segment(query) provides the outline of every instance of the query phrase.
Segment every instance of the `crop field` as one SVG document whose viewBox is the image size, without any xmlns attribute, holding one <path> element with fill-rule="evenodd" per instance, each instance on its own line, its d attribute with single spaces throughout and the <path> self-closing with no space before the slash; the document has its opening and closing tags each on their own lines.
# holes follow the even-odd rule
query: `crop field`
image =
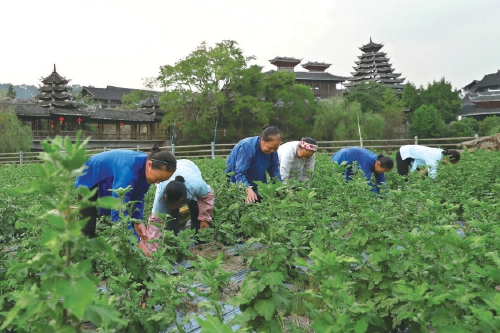
<svg viewBox="0 0 500 333">
<path fill-rule="evenodd" d="M 188 228 L 175 237 L 171 232 L 163 232 L 158 251 L 148 258 L 134 245 L 134 238 L 126 227 L 127 217 L 114 224 L 107 216 L 98 219 L 98 238 L 88 239 L 79 232 L 85 222 L 77 219 L 77 194 L 87 195 L 89 191 L 75 189 L 73 184 L 85 160 L 85 144 L 66 142 L 60 138 L 47 145 L 41 164 L 0 166 L 0 331 L 5 332 L 322 332 L 437 332 L 441 333 L 500 332 L 500 153 L 481 150 L 463 153 L 459 164 L 439 166 L 437 179 L 420 178 L 418 172 L 410 173 L 408 183 L 394 169 L 386 175 L 388 188 L 379 196 L 372 193 L 363 176 L 357 174 L 352 182 L 346 183 L 340 167 L 335 168 L 327 155 L 318 155 L 314 174 L 309 185 L 273 184 L 259 186 L 259 193 L 265 198 L 261 204 L 244 204 L 244 190 L 227 184 L 223 158 L 193 160 L 200 168 L 204 179 L 215 191 L 214 224 L 197 235 Z M 143 223 L 147 222 L 153 203 L 155 186 L 146 195 Z M 101 206 L 125 211 L 125 205 L 115 198 L 99 201 Z"/>
</svg>

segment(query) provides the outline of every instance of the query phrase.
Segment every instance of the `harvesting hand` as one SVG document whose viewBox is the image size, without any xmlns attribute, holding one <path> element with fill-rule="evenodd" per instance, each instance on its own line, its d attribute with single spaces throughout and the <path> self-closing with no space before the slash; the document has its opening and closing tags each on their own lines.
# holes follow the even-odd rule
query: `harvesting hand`
<svg viewBox="0 0 500 333">
<path fill-rule="evenodd" d="M 142 240 L 146 241 L 149 240 L 146 227 L 144 224 L 140 224 L 136 223 L 134 224 L 134 228 L 137 234 L 141 239 Z"/>
<path fill-rule="evenodd" d="M 247 197 L 245 201 L 247 203 L 254 202 L 258 201 L 258 198 L 256 194 L 253 190 L 253 189 L 249 187 L 249 188 L 246 189 L 247 195 Z"/>
</svg>

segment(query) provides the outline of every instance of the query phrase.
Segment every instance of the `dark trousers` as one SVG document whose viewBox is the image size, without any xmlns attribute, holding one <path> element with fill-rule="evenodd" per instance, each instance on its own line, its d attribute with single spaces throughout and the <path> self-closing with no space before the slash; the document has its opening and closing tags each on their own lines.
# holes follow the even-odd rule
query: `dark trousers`
<svg viewBox="0 0 500 333">
<path fill-rule="evenodd" d="M 179 216 L 180 218 L 179 208 L 173 209 L 167 204 L 166 214 L 170 215 L 171 217 L 166 226 L 166 230 L 174 231 L 175 235 L 179 235 L 178 234 L 180 230 Z M 194 230 L 199 231 L 200 227 L 200 223 L 198 219 L 199 213 L 198 204 L 196 200 L 190 200 L 186 203 L 189 209 L 191 221 L 191 229 L 196 229 Z"/>
<path fill-rule="evenodd" d="M 96 222 L 98 214 L 96 207 L 88 207 L 80 210 L 80 219 L 90 218 L 89 219 L 85 227 L 81 229 L 82 233 L 90 238 L 96 237 Z M 94 202 L 98 200 L 98 194 L 96 191 L 95 195 L 88 200 Z M 78 194 L 78 201 L 82 200 L 81 194 Z M 90 190 L 96 189 L 95 187 Z"/>
<path fill-rule="evenodd" d="M 396 156 L 397 170 L 399 175 L 405 176 L 405 181 L 407 181 L 407 176 L 409 172 L 409 169 L 411 165 L 414 160 L 413 158 L 408 158 L 404 160 L 402 158 L 399 149 L 396 154 Z"/>
</svg>

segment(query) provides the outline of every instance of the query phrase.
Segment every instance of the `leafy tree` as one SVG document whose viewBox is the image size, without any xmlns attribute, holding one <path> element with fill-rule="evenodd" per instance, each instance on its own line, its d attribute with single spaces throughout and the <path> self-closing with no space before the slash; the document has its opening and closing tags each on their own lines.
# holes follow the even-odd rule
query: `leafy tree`
<svg viewBox="0 0 500 333">
<path fill-rule="evenodd" d="M 310 136 L 313 125 L 313 118 L 317 105 L 312 92 L 309 87 L 295 83 L 295 74 L 292 72 L 276 72 L 265 78 L 265 99 L 274 105 L 270 123 L 281 129 L 286 139 L 296 139 L 305 136 Z"/>
<path fill-rule="evenodd" d="M 124 107 L 131 110 L 137 110 L 138 108 L 137 103 L 148 98 L 150 94 L 150 93 L 147 92 L 143 90 L 133 90 L 131 93 L 123 95 L 121 101 Z"/>
<path fill-rule="evenodd" d="M 413 111 L 417 109 L 422 105 L 422 101 L 420 97 L 420 91 L 424 89 L 423 88 L 422 85 L 418 90 L 416 87 L 413 83 L 409 82 L 405 85 L 405 86 L 402 93 L 402 102 L 404 106 L 410 109 L 410 111 Z"/>
<path fill-rule="evenodd" d="M 11 98 L 13 100 L 15 99 L 17 95 L 12 84 L 10 84 L 7 92 L 7 97 Z"/>
<path fill-rule="evenodd" d="M 361 112 L 361 108 L 359 103 L 350 103 L 336 99 L 330 100 L 319 102 L 319 107 L 315 116 L 314 128 L 313 133 L 314 137 L 319 140 L 355 140 L 359 139 L 359 130 L 361 130 L 361 135 L 363 139 L 382 139 L 384 126 L 385 126 L 384 118 L 380 115 L 371 113 L 365 113 Z M 358 126 L 358 116 L 359 118 L 359 129 Z"/>
<path fill-rule="evenodd" d="M 452 89 L 451 83 L 447 82 L 443 78 L 439 81 L 435 81 L 431 84 L 428 84 L 427 89 L 420 89 L 420 97 L 423 104 L 435 107 L 439 112 L 443 120 L 447 123 L 453 121 L 456 117 L 457 113 L 461 110 L 461 100 L 458 91 Z"/>
<path fill-rule="evenodd" d="M 402 126 L 404 119 L 403 105 L 392 88 L 386 88 L 381 102 L 382 110 L 382 114 L 385 120 L 385 125 L 383 133 L 383 139 L 395 139 L 400 138 L 405 135 L 402 130 Z"/>
<path fill-rule="evenodd" d="M 245 57 L 235 41 L 225 40 L 210 48 L 205 41 L 185 58 L 180 60 L 174 66 L 168 65 L 162 66 L 157 81 L 165 90 L 161 95 L 160 99 L 162 106 L 166 112 L 164 120 L 168 125 L 177 122 L 182 122 L 182 131 L 190 138 L 191 142 L 204 141 L 212 137 L 214 125 L 219 114 L 223 114 L 231 92 L 229 88 L 234 80 L 242 75 L 242 71 L 247 67 L 247 62 L 255 57 Z"/>
<path fill-rule="evenodd" d="M 33 144 L 33 139 L 31 127 L 22 125 L 21 121 L 17 117 L 15 112 L 12 108 L 2 107 L 0 105 L 0 153 L 9 153 L 23 151 L 29 151 Z"/>
<path fill-rule="evenodd" d="M 477 132 L 479 123 L 473 118 L 467 118 L 460 120 L 451 122 L 449 126 L 449 136 L 454 137 L 459 137 L 474 136 Z"/>
<path fill-rule="evenodd" d="M 352 88 L 345 98 L 350 103 L 354 102 L 358 102 L 360 104 L 362 112 L 372 112 L 376 113 L 381 112 L 383 108 L 382 101 L 387 88 L 384 84 L 376 82 L 364 82 L 357 86 Z"/>
<path fill-rule="evenodd" d="M 264 94 L 266 87 L 265 80 L 266 74 L 262 73 L 260 67 L 256 66 L 252 66 L 242 70 L 239 76 L 235 77 L 229 88 L 231 92 L 228 95 L 228 99 L 226 105 L 223 110 L 219 115 L 219 125 L 227 129 L 225 140 L 229 142 L 234 142 L 244 137 L 254 135 L 260 131 L 261 127 L 265 124 L 269 124 L 270 117 L 273 112 L 273 102 L 265 100 Z"/>
<path fill-rule="evenodd" d="M 0 100 L 4 98 L 5 96 L 6 98 L 6 92 L 2 89 L 0 89 Z"/>
<path fill-rule="evenodd" d="M 493 135 L 499 133 L 500 133 L 500 117 L 498 116 L 487 116 L 483 121 L 479 123 L 478 129 L 478 133 L 480 136 L 484 136 Z"/>
<path fill-rule="evenodd" d="M 412 135 L 417 136 L 423 138 L 433 138 L 442 137 L 445 133 L 446 126 L 444 121 L 440 113 L 434 106 L 423 105 L 413 112 L 412 119 L 412 123 L 410 126 L 410 131 Z"/>
</svg>

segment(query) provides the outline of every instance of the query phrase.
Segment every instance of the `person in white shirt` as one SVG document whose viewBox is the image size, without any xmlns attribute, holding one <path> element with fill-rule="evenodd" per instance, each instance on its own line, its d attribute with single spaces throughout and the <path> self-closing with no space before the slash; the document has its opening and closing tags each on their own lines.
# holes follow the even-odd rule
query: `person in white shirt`
<svg viewBox="0 0 500 333">
<path fill-rule="evenodd" d="M 405 176 L 405 181 L 407 181 L 407 177 L 410 165 L 411 167 L 410 173 L 414 171 L 420 166 L 425 167 L 425 169 L 421 171 L 421 174 L 426 171 L 431 178 L 435 179 L 437 175 L 438 162 L 446 163 L 449 159 L 450 164 L 456 164 L 460 159 L 460 155 L 458 151 L 454 150 L 442 149 L 416 145 L 405 145 L 399 149 L 396 155 L 397 168 L 399 174 Z"/>
<path fill-rule="evenodd" d="M 180 230 L 179 217 L 180 219 L 180 208 L 187 203 L 191 219 L 191 229 L 198 231 L 209 227 L 212 222 L 212 215 L 214 204 L 214 191 L 205 181 L 202 177 L 201 172 L 194 162 L 186 159 L 181 159 L 177 161 L 177 169 L 170 179 L 157 184 L 154 202 L 151 214 L 148 220 L 149 224 L 147 230 L 148 240 L 153 240 L 158 239 L 161 235 L 162 229 L 174 231 L 177 236 Z M 150 251 L 157 251 L 158 243 L 147 243 L 147 246 Z M 164 228 L 160 214 L 168 214 L 170 217 Z M 156 227 L 152 222 L 162 227 L 160 228 Z"/>
<path fill-rule="evenodd" d="M 280 165 L 280 174 L 282 179 L 285 183 L 290 179 L 295 179 L 299 181 L 309 181 L 309 172 L 314 171 L 315 157 L 315 153 L 318 147 L 316 140 L 309 137 L 305 137 L 300 141 L 294 141 L 283 144 L 278 149 L 278 153 Z"/>
</svg>

